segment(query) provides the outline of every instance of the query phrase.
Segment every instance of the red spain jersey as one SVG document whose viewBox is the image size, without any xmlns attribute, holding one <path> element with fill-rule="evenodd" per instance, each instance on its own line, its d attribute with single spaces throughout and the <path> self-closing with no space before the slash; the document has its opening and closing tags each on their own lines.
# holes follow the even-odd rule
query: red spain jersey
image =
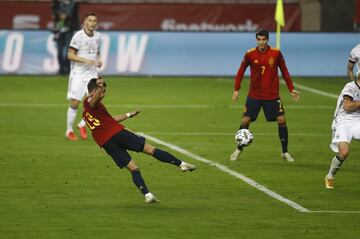
<svg viewBox="0 0 360 239">
<path fill-rule="evenodd" d="M 293 83 L 292 82 L 283 57 L 279 49 L 275 48 L 271 48 L 270 45 L 265 52 L 260 52 L 259 47 L 248 50 L 244 57 L 242 61 L 239 69 L 235 78 L 235 90 L 239 90 L 246 69 L 250 64 L 250 78 L 251 78 L 248 96 L 254 99 L 264 100 L 268 100 L 275 99 L 279 97 L 279 84 L 278 67 L 279 67 L 283 77 L 290 92 L 294 89 Z"/>
<path fill-rule="evenodd" d="M 101 147 L 113 136 L 120 131 L 124 130 L 124 126 L 118 123 L 108 112 L 104 105 L 100 102 L 92 109 L 88 101 L 89 97 L 87 97 L 83 103 L 83 118 L 90 129 L 93 137 L 97 144 Z"/>
</svg>

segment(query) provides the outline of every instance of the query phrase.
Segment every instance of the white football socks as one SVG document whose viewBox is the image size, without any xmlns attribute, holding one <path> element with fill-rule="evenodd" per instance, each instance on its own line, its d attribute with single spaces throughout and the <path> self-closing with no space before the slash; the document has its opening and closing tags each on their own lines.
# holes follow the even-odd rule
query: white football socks
<svg viewBox="0 0 360 239">
<path fill-rule="evenodd" d="M 329 171 L 327 175 L 328 178 L 334 178 L 336 173 L 340 168 L 343 162 L 343 160 L 339 160 L 336 155 L 332 160 Z"/>
<path fill-rule="evenodd" d="M 85 127 L 86 125 L 85 121 L 82 119 L 78 124 L 79 129 L 81 127 Z"/>
<path fill-rule="evenodd" d="M 74 108 L 69 107 L 67 113 L 67 129 L 66 133 L 75 131 L 73 129 L 73 124 L 75 120 L 77 112 L 77 109 L 72 109 Z"/>
</svg>

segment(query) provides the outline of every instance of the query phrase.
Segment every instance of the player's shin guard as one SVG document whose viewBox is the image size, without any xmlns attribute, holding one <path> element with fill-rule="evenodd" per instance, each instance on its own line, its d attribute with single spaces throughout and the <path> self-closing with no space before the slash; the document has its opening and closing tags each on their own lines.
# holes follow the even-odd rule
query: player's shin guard
<svg viewBox="0 0 360 239">
<path fill-rule="evenodd" d="M 338 155 L 336 155 L 332 160 L 329 171 L 327 177 L 332 178 L 336 177 L 335 176 L 335 175 L 340 168 L 344 161 L 344 159 L 343 159 Z"/>
<path fill-rule="evenodd" d="M 282 147 L 282 151 L 283 153 L 288 152 L 288 129 L 286 124 L 280 125 L 279 123 L 278 125 L 278 130 L 279 136 L 281 143 Z"/>
<path fill-rule="evenodd" d="M 138 169 L 134 171 L 131 171 L 133 181 L 136 186 L 144 195 L 148 193 L 149 193 L 149 191 L 145 184 L 144 180 L 143 179 L 139 170 Z"/>
<path fill-rule="evenodd" d="M 173 164 L 177 166 L 181 166 L 180 165 L 182 161 L 176 158 L 176 157 L 169 153 L 165 151 L 161 150 L 157 148 L 156 148 L 153 154 L 153 158 L 154 157 L 159 160 L 159 161 L 168 163 Z"/>
</svg>

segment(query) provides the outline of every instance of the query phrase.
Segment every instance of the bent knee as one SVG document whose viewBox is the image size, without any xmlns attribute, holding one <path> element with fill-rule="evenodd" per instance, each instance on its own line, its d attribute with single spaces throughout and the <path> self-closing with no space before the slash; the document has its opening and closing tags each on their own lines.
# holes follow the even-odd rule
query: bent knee
<svg viewBox="0 0 360 239">
<path fill-rule="evenodd" d="M 338 153 L 340 157 L 344 160 L 348 157 L 349 153 L 349 150 L 347 149 L 339 149 L 339 153 Z"/>
<path fill-rule="evenodd" d="M 144 147 L 143 152 L 149 155 L 153 155 L 156 149 L 155 147 L 149 144 L 145 144 Z"/>
<path fill-rule="evenodd" d="M 281 116 L 276 119 L 276 120 L 278 124 L 279 125 L 284 126 L 282 125 L 286 125 L 286 121 L 285 117 Z"/>
</svg>

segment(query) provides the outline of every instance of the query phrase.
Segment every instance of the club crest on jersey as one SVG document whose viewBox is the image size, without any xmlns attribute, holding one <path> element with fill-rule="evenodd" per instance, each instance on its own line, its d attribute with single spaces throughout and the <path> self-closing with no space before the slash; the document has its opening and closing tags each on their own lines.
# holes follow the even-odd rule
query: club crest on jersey
<svg viewBox="0 0 360 239">
<path fill-rule="evenodd" d="M 254 63 L 257 64 L 258 62 L 257 58 L 256 60 L 255 58 Z"/>
<path fill-rule="evenodd" d="M 268 62 L 268 64 L 271 66 L 269 67 L 273 67 L 274 63 L 274 59 L 275 58 L 271 57 Z"/>
</svg>

